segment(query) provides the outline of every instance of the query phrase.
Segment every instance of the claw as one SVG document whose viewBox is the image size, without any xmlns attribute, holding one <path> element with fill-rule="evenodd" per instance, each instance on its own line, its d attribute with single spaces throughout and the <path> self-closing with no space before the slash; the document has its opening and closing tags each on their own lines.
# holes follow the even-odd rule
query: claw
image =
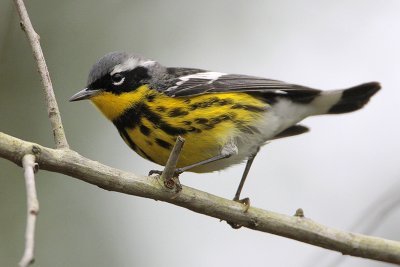
<svg viewBox="0 0 400 267">
<path fill-rule="evenodd" d="M 242 225 L 235 223 L 227 221 L 228 224 L 234 229 L 239 229 L 243 226 Z"/>
<path fill-rule="evenodd" d="M 161 175 L 162 173 L 162 171 L 156 170 L 150 170 L 148 174 L 148 176 L 150 176 L 154 174 Z"/>
<path fill-rule="evenodd" d="M 248 198 L 242 198 L 244 199 L 236 200 L 234 198 L 234 201 L 241 203 L 245 206 L 244 212 L 246 213 L 250 207 L 250 199 Z"/>
<path fill-rule="evenodd" d="M 249 198 L 237 199 L 234 198 L 233 200 L 244 205 L 244 213 L 246 213 L 250 207 L 250 200 Z M 227 221 L 228 224 L 234 229 L 238 229 L 242 227 L 242 225 L 235 223 Z"/>
<path fill-rule="evenodd" d="M 154 174 L 161 175 L 163 172 L 159 170 L 150 170 L 148 174 L 148 176 L 150 176 Z M 176 169 L 174 173 L 174 177 L 177 177 L 184 172 L 181 168 L 177 168 L 179 169 Z"/>
<path fill-rule="evenodd" d="M 174 173 L 174 176 L 178 176 L 184 172 L 185 171 L 181 168 L 177 168 Z"/>
</svg>

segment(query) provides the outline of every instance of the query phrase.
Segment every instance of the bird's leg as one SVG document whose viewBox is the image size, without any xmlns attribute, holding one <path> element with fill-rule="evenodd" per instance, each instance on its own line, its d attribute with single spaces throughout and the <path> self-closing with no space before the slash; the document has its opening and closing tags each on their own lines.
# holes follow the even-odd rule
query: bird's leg
<svg viewBox="0 0 400 267">
<path fill-rule="evenodd" d="M 256 152 L 250 156 L 249 157 L 246 164 L 245 169 L 244 171 L 235 195 L 233 199 L 235 201 L 241 203 L 245 205 L 245 211 L 246 213 L 250 206 L 250 200 L 251 199 L 247 198 L 240 199 L 240 196 L 243 186 L 248 174 L 254 160 L 259 150 L 259 147 Z M 241 225 L 235 223 L 229 222 L 227 222 L 231 227 L 235 229 L 240 229 Z"/>
<path fill-rule="evenodd" d="M 233 199 L 234 201 L 243 202 L 249 201 L 249 199 L 247 198 L 240 200 L 240 195 L 244 184 L 250 169 L 257 153 L 254 154 L 250 156 L 249 157 L 246 164 L 245 169 L 244 171 L 235 195 Z"/>
<path fill-rule="evenodd" d="M 220 154 L 212 157 L 208 159 L 180 168 L 177 168 L 175 172 L 176 174 L 180 174 L 195 167 L 196 167 L 213 162 L 223 159 L 228 158 L 235 154 L 237 154 L 238 151 L 236 146 L 233 142 L 229 142 L 222 148 Z"/>
<path fill-rule="evenodd" d="M 178 168 L 175 171 L 175 175 L 177 176 L 182 173 L 196 167 L 203 165 L 223 159 L 231 157 L 233 155 L 237 154 L 237 150 L 238 151 L 236 146 L 233 142 L 229 142 L 221 149 L 220 154 L 217 155 L 207 159 L 195 163 L 184 167 Z M 156 170 L 152 170 L 149 172 L 149 176 L 153 174 L 156 174 L 161 175 L 163 171 Z"/>
<path fill-rule="evenodd" d="M 213 162 L 223 159 L 231 157 L 231 156 L 236 153 L 233 152 L 220 152 L 222 153 L 218 155 L 205 160 L 200 161 L 195 163 L 181 168 L 177 168 L 175 171 L 175 175 L 178 175 L 186 171 L 199 166 Z M 162 171 L 158 170 L 150 170 L 149 175 L 156 174 L 161 175 L 162 173 Z"/>
</svg>

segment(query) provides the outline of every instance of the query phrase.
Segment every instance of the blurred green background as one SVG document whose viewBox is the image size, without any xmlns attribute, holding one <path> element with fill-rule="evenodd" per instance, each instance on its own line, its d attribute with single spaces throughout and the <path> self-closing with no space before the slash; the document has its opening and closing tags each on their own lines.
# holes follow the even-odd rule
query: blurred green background
<svg viewBox="0 0 400 267">
<path fill-rule="evenodd" d="M 323 89 L 342 88 L 373 80 L 381 81 L 384 89 L 361 111 L 345 115 L 310 118 L 303 122 L 313 130 L 308 134 L 274 142 L 264 148 L 256 159 L 242 195 L 251 197 L 252 205 L 286 214 L 293 214 L 298 207 L 303 208 L 307 217 L 336 228 L 357 231 L 400 240 L 400 214 L 396 200 L 399 185 L 400 115 L 398 108 L 400 76 L 400 2 L 393 0 L 382 2 L 369 0 L 349 1 L 120 1 L 66 1 L 32 0 L 26 2 L 29 14 L 41 41 L 53 82 L 67 136 L 71 147 L 83 155 L 111 166 L 141 174 L 160 167 L 144 160 L 128 149 L 115 130 L 89 102 L 69 103 L 68 98 L 85 85 L 89 68 L 103 54 L 116 50 L 124 50 L 137 53 L 170 66 L 198 67 L 211 70 L 262 76 Z M 37 175 L 37 187 L 41 209 L 37 225 L 35 266 L 339 266 L 335 260 L 342 255 L 284 238 L 245 229 L 233 230 L 224 222 L 164 203 L 110 192 L 63 175 L 41 171 Z M 54 147 L 39 78 L 26 37 L 19 27 L 18 19 L 11 1 L 0 1 L 0 131 L 27 140 Z M 0 266 L 15 266 L 23 252 L 25 221 L 25 191 L 21 168 L 0 158 Z M 244 166 L 237 166 L 219 173 L 197 175 L 189 173 L 182 174 L 181 183 L 227 198 L 232 198 Z M 390 266 L 372 261 L 347 257 L 340 266 Z M 393 202 L 391 208 L 383 216 L 384 207 Z M 356 222 L 361 217 L 368 227 Z"/>
</svg>

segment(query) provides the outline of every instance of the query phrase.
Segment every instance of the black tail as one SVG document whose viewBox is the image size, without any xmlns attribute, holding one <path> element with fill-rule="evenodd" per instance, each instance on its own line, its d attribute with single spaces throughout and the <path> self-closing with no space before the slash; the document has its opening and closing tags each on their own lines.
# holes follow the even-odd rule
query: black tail
<svg viewBox="0 0 400 267">
<path fill-rule="evenodd" d="M 326 114 L 336 114 L 345 113 L 357 110 L 363 107 L 376 92 L 380 90 L 381 86 L 378 82 L 372 82 L 363 84 L 347 89 L 343 90 L 341 98 Z"/>
</svg>

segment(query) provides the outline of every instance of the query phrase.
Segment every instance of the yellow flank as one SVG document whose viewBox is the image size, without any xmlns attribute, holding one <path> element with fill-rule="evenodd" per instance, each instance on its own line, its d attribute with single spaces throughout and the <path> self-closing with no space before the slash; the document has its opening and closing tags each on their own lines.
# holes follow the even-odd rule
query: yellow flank
<svg viewBox="0 0 400 267">
<path fill-rule="evenodd" d="M 140 155 L 161 165 L 165 165 L 178 134 L 186 139 L 177 167 L 186 166 L 209 158 L 213 156 L 218 155 L 223 145 L 236 136 L 249 131 L 254 131 L 257 121 L 261 118 L 268 107 L 267 103 L 246 93 L 218 93 L 187 97 L 170 97 L 151 89 L 144 85 L 133 91 L 116 95 L 112 93 L 105 92 L 91 98 L 93 102 L 108 119 L 112 121 L 118 120 L 128 109 L 136 109 L 136 118 L 128 120 L 136 123 L 122 126 L 135 146 L 124 138 L 125 142 L 129 145 Z"/>
</svg>

